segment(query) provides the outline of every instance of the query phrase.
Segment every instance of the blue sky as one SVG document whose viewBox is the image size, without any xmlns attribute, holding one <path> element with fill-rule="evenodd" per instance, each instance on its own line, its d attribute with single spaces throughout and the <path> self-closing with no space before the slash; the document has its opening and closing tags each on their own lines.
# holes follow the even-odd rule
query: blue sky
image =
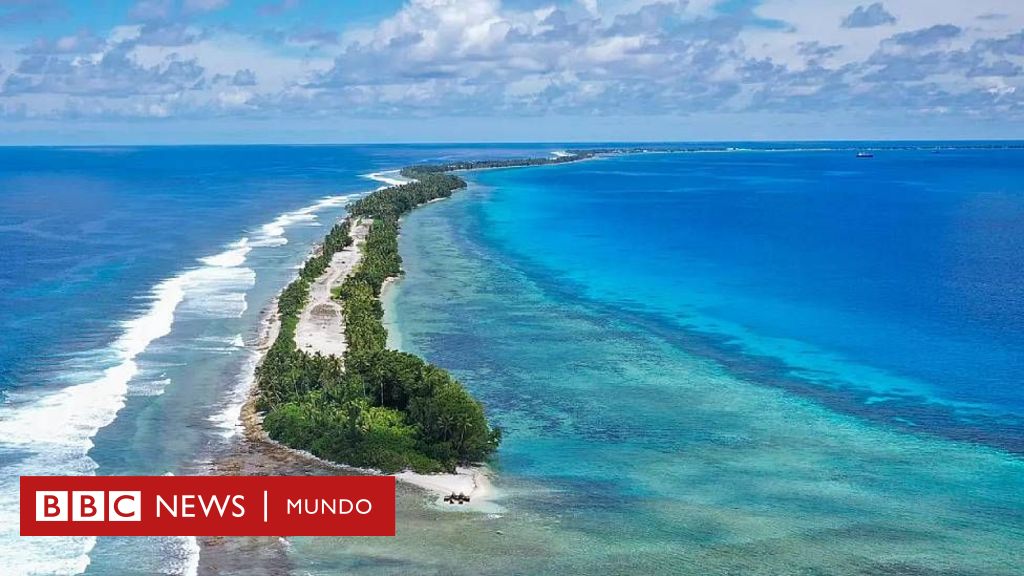
<svg viewBox="0 0 1024 576">
<path fill-rule="evenodd" d="M 166 0 L 71 2 L 56 0 L 0 0 L 0 143 L 134 143 L 831 139 L 1024 138 L 1024 4 L 1017 0 L 890 0 L 883 2 L 833 0 L 375 0 L 371 2 L 294 0 Z"/>
</svg>

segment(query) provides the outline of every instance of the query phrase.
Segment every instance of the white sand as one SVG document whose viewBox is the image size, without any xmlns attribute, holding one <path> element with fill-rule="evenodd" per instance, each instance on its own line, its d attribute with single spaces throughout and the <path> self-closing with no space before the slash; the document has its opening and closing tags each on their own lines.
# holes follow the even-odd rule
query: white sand
<svg viewBox="0 0 1024 576">
<path fill-rule="evenodd" d="M 505 511 L 502 507 L 494 502 L 496 495 L 485 468 L 481 467 L 472 467 L 468 468 L 458 467 L 455 474 L 419 474 L 407 471 L 395 474 L 396 479 L 419 487 L 436 496 L 436 504 L 448 509 L 455 509 L 478 512 L 499 513 Z M 470 497 L 470 502 L 463 504 L 449 504 L 444 502 L 443 497 L 453 494 L 463 494 Z"/>
<path fill-rule="evenodd" d="M 370 221 L 366 219 L 360 219 L 355 222 L 351 229 L 353 243 L 333 256 L 330 264 L 324 274 L 311 284 L 308 302 L 301 312 L 296 330 L 295 340 L 298 349 L 309 354 L 318 353 L 342 357 L 347 347 L 341 304 L 332 298 L 332 289 L 339 286 L 354 269 L 361 257 L 361 247 L 368 233 Z"/>
<path fill-rule="evenodd" d="M 353 270 L 361 258 L 361 249 L 369 229 L 370 219 L 358 219 L 353 223 L 350 233 L 353 239 L 352 245 L 336 253 L 324 274 L 311 284 L 308 302 L 300 314 L 295 337 L 297 349 L 310 354 L 318 353 L 342 357 L 347 347 L 344 331 L 344 324 L 341 305 L 332 298 L 332 290 L 340 285 Z M 399 169 L 368 174 L 363 177 L 382 183 L 381 189 L 410 182 L 410 180 L 401 176 Z"/>
<path fill-rule="evenodd" d="M 414 180 L 402 176 L 400 170 L 392 170 L 388 171 L 377 172 L 364 175 L 367 178 L 384 184 L 379 189 L 405 184 L 413 181 Z"/>
</svg>

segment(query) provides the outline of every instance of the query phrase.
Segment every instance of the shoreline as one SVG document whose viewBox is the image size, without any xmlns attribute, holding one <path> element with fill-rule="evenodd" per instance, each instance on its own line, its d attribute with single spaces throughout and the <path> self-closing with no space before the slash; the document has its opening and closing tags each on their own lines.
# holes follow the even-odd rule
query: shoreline
<svg viewBox="0 0 1024 576">
<path fill-rule="evenodd" d="M 398 320 L 394 308 L 394 300 L 397 295 L 399 277 L 390 277 L 385 280 L 382 286 L 379 298 L 384 314 L 382 319 L 382 323 L 387 331 L 387 347 L 392 349 L 401 350 L 402 346 L 402 340 L 400 332 L 398 328 Z"/>
<path fill-rule="evenodd" d="M 326 460 L 303 450 L 292 448 L 271 439 L 262 426 L 263 417 L 256 409 L 257 389 L 255 376 L 249 383 L 239 415 L 243 441 L 249 444 L 246 450 L 233 449 L 231 453 L 212 465 L 219 474 L 222 467 L 233 468 L 279 469 L 293 466 L 296 458 L 324 468 L 359 475 L 384 475 L 378 470 L 360 468 Z M 486 466 L 458 467 L 455 474 L 421 474 L 406 470 L 392 475 L 405 484 L 416 487 L 434 498 L 432 502 L 446 510 L 459 510 L 487 512 L 498 512 L 503 509 L 494 502 L 496 494 Z M 277 308 L 278 296 L 268 306 L 265 315 L 261 320 L 260 340 L 254 349 L 258 356 L 255 363 L 257 369 L 280 333 L 281 321 Z M 400 180 L 391 175 L 398 174 L 400 170 L 367 173 L 366 178 L 384 183 L 384 188 L 412 181 L 408 179 Z M 443 503 L 443 496 L 461 493 L 471 497 L 470 503 L 454 506 Z M 358 258 L 334 279 L 343 280 L 355 268 Z M 257 460 L 270 460 L 263 462 L 237 462 L 239 456 L 255 456 Z M 382 290 L 397 283 L 397 276 L 387 279 Z M 310 255 L 316 254 L 322 247 L 318 244 L 311 249 Z M 359 250 L 353 226 L 353 249 Z M 351 215 L 343 218 L 351 221 Z M 222 471 L 231 476 L 231 471 Z M 331 275 L 330 269 L 325 275 Z"/>
</svg>

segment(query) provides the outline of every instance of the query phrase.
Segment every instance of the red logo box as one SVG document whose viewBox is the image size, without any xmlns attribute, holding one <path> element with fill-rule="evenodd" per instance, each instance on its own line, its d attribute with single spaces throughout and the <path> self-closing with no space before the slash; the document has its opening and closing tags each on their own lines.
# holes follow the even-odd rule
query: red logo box
<svg viewBox="0 0 1024 576">
<path fill-rule="evenodd" d="M 263 476 L 240 477 L 236 476 L 36 476 L 20 478 L 20 535 L 28 536 L 395 536 L 395 478 L 391 476 L 324 476 L 302 477 Z"/>
</svg>

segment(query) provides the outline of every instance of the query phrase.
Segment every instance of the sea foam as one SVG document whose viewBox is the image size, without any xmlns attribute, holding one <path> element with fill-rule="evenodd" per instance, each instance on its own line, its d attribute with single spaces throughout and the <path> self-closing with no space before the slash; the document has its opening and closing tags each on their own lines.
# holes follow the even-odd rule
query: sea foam
<svg viewBox="0 0 1024 576">
<path fill-rule="evenodd" d="M 155 341 L 171 333 L 176 317 L 228 318 L 239 317 L 247 310 L 246 293 L 255 283 L 255 272 L 244 265 L 253 248 L 286 245 L 285 231 L 293 225 L 318 225 L 316 212 L 326 208 L 343 206 L 352 195 L 329 196 L 301 209 L 282 214 L 253 234 L 228 245 L 224 251 L 197 260 L 200 265 L 156 284 L 143 299 L 146 304 L 141 314 L 120 324 L 122 332 L 106 349 L 86 352 L 77 359 L 82 368 L 73 372 L 85 373 L 100 360 L 108 364 L 98 377 L 75 383 L 73 374 L 57 376 L 54 381 L 72 381 L 64 388 L 36 393 L 18 391 L 10 395 L 8 404 L 0 412 L 0 455 L 13 463 L 5 466 L 5 474 L 0 477 L 0 558 L 4 558 L 3 573 L 15 576 L 25 574 L 80 574 L 87 569 L 96 539 L 91 537 L 19 537 L 19 512 L 18 477 L 25 475 L 92 475 L 99 466 L 88 455 L 97 431 L 111 423 L 125 404 L 130 381 L 141 373 L 137 358 Z M 211 418 L 225 430 L 225 437 L 235 434 L 241 405 L 252 379 L 258 354 L 252 352 L 244 365 L 239 383 L 231 392 L 223 410 Z M 199 549 L 193 537 L 181 539 L 184 559 L 171 572 L 196 573 Z M 173 382 L 167 377 L 147 382 L 142 395 L 158 395 Z M 237 350 L 242 337 L 233 333 L 223 341 L 224 347 Z"/>
<path fill-rule="evenodd" d="M 233 267 L 240 266 L 245 263 L 246 257 L 252 249 L 249 238 L 245 237 L 240 240 L 230 245 L 228 250 L 216 255 L 200 259 L 199 261 L 207 266 L 220 267 Z"/>
<path fill-rule="evenodd" d="M 350 199 L 358 195 L 338 195 L 325 197 L 309 206 L 282 214 L 269 223 L 262 225 L 252 241 L 252 246 L 264 247 L 285 245 L 288 241 L 284 235 L 287 228 L 298 224 L 310 226 L 319 226 L 316 213 L 326 208 L 344 206 Z"/>
<path fill-rule="evenodd" d="M 229 392 L 220 409 L 209 416 L 208 420 L 219 429 L 221 436 L 225 439 L 229 439 L 236 435 L 241 429 L 240 417 L 242 408 L 245 403 L 249 390 L 255 383 L 255 372 L 262 355 L 259 351 L 251 349 L 241 369 L 235 385 Z"/>
<path fill-rule="evenodd" d="M 124 404 L 129 380 L 139 371 L 135 360 L 153 341 L 170 333 L 175 309 L 185 296 L 181 276 L 159 283 L 150 293 L 148 309 L 141 315 L 122 324 L 123 332 L 111 346 L 117 363 L 105 369 L 100 378 L 64 388 L 7 408 L 0 413 L 0 450 L 24 455 L 23 459 L 8 467 L 0 478 L 0 557 L 4 558 L 8 574 L 54 573 L 73 574 L 84 572 L 89 563 L 89 555 L 97 539 L 90 537 L 63 537 L 29 538 L 19 536 L 18 477 L 24 475 L 57 474 L 86 475 L 95 473 L 96 463 L 88 456 L 93 437 L 99 429 L 111 423 Z"/>
<path fill-rule="evenodd" d="M 95 537 L 25 538 L 18 536 L 18 477 L 24 475 L 54 474 L 93 475 L 98 465 L 88 455 L 97 431 L 111 423 L 125 404 L 130 382 L 141 371 L 136 360 L 154 341 L 169 334 L 174 323 L 176 310 L 188 298 L 196 297 L 221 303 L 234 302 L 231 313 L 238 313 L 237 292 L 226 298 L 215 297 L 228 285 L 237 286 L 238 273 L 232 273 L 230 282 L 224 274 L 215 272 L 245 261 L 239 259 L 240 250 L 248 247 L 243 243 L 222 253 L 199 260 L 209 265 L 184 272 L 157 284 L 144 299 L 148 303 L 143 314 L 121 323 L 122 333 L 99 358 L 105 356 L 112 365 L 104 369 L 100 377 L 36 396 L 24 398 L 0 412 L 0 450 L 24 456 L 0 476 L 0 553 L 10 574 L 50 573 L 71 574 L 84 572 L 89 563 L 89 553 L 95 545 Z M 160 395 L 171 380 L 162 378 L 146 386 L 145 395 Z M 95 361 L 99 355 L 91 353 L 80 359 L 85 363 Z M 249 274 L 242 274 L 250 286 Z"/>
</svg>

